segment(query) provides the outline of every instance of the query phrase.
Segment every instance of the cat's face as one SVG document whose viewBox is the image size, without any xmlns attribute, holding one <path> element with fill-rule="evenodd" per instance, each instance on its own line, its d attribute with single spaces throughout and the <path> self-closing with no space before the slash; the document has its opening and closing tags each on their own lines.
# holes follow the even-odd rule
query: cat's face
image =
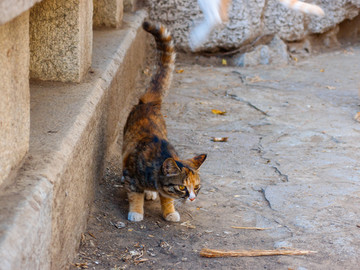
<svg viewBox="0 0 360 270">
<path fill-rule="evenodd" d="M 164 176 L 160 192 L 163 196 L 170 197 L 176 199 L 183 199 L 191 201 L 195 200 L 201 188 L 200 177 L 198 171 L 200 167 L 206 158 L 206 154 L 202 154 L 191 159 L 182 161 L 176 161 L 172 158 L 168 158 L 163 164 L 162 168 Z"/>
</svg>

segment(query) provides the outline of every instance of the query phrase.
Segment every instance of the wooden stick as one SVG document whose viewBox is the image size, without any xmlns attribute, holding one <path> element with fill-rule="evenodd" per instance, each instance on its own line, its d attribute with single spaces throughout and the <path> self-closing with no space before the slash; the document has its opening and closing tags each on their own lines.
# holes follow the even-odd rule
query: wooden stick
<svg viewBox="0 0 360 270">
<path fill-rule="evenodd" d="M 267 256 L 288 255 L 306 255 L 316 253 L 315 251 L 302 250 L 288 249 L 263 250 L 226 250 L 219 250 L 203 248 L 200 252 L 200 256 L 205 257 L 211 258 L 220 257 L 248 257 Z"/>
<path fill-rule="evenodd" d="M 235 226 L 231 226 L 231 228 L 238 229 L 253 230 L 267 230 L 271 228 L 267 228 L 253 227 L 243 227 Z"/>
</svg>

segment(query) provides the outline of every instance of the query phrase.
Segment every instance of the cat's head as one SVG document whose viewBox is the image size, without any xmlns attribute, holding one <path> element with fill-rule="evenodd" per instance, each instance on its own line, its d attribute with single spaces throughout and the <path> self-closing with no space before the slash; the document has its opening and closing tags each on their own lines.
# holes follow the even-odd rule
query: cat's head
<svg viewBox="0 0 360 270">
<path fill-rule="evenodd" d="M 207 156 L 206 154 L 201 154 L 191 159 L 183 160 L 179 161 L 172 158 L 169 158 L 164 161 L 162 165 L 162 170 L 163 178 L 161 182 L 160 193 L 164 196 L 176 199 L 180 199 L 182 198 L 190 201 L 194 201 L 201 188 L 200 178 L 199 173 L 199 169 L 205 160 Z"/>
</svg>

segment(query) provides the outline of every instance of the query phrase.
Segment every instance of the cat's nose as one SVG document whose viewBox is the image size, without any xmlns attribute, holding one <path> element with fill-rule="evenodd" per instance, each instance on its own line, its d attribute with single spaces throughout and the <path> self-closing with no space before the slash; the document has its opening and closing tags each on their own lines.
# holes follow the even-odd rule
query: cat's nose
<svg viewBox="0 0 360 270">
<path fill-rule="evenodd" d="M 189 195 L 189 199 L 190 201 L 194 201 L 196 197 L 195 193 L 192 191 L 191 191 Z"/>
</svg>

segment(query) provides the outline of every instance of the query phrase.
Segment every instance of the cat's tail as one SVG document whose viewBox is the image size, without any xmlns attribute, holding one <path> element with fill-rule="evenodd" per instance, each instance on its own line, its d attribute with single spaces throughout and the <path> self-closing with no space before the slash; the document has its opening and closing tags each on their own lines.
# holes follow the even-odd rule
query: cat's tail
<svg viewBox="0 0 360 270">
<path fill-rule="evenodd" d="M 318 6 L 314 4 L 311 4 L 296 0 L 279 0 L 282 4 L 290 9 L 291 9 L 303 12 L 304 13 L 316 15 L 322 17 L 325 15 L 325 14 L 321 7 Z"/>
<path fill-rule="evenodd" d="M 158 66 L 156 72 L 152 77 L 151 82 L 144 95 L 140 99 L 140 103 L 156 102 L 161 103 L 163 97 L 170 86 L 171 81 L 173 72 L 175 65 L 175 58 L 176 56 L 172 38 L 169 32 L 163 25 L 150 23 L 151 22 L 143 22 L 143 29 L 153 35 L 156 41 L 157 49 L 160 54 L 158 57 Z"/>
</svg>

